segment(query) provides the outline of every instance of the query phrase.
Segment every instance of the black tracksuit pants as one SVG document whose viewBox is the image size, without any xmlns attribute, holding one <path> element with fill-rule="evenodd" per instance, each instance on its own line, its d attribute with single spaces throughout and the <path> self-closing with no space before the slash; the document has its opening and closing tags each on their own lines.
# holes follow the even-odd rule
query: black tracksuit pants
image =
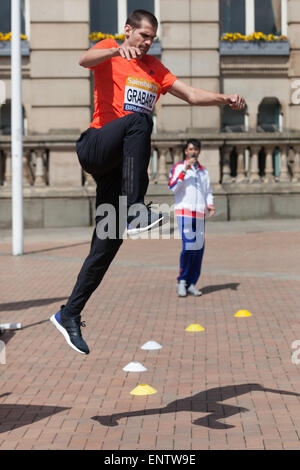
<svg viewBox="0 0 300 470">
<path fill-rule="evenodd" d="M 118 235 L 119 231 L 119 196 L 127 196 L 127 206 L 137 203 L 143 202 L 148 186 L 148 168 L 151 150 L 151 134 L 153 125 L 151 116 L 143 113 L 132 113 L 124 117 L 112 121 L 99 129 L 91 127 L 80 136 L 76 146 L 78 157 L 81 165 L 84 170 L 92 175 L 96 182 L 96 208 L 103 204 L 111 204 L 116 210 L 117 237 L 111 238 L 99 239 L 95 229 L 92 238 L 90 252 L 81 269 L 71 295 L 64 309 L 64 316 L 79 316 L 90 296 L 100 283 L 123 241 Z M 100 222 L 104 216 L 96 216 L 96 224 Z"/>
</svg>

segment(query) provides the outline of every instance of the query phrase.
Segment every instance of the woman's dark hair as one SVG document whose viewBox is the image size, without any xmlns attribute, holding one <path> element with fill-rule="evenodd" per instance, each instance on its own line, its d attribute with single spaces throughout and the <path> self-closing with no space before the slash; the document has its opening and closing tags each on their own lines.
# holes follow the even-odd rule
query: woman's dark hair
<svg viewBox="0 0 300 470">
<path fill-rule="evenodd" d="M 126 24 L 130 25 L 133 28 L 139 28 L 143 19 L 147 20 L 154 28 L 158 28 L 158 22 L 155 16 L 151 13 L 145 10 L 134 10 L 134 11 L 130 13 L 129 17 L 127 19 Z"/>
</svg>

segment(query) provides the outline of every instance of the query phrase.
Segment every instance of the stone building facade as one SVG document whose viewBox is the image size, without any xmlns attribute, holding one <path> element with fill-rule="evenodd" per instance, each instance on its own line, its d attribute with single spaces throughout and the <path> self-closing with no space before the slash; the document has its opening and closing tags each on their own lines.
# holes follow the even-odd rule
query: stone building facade
<svg viewBox="0 0 300 470">
<path fill-rule="evenodd" d="M 153 156 L 149 173 L 150 181 L 149 194 L 171 201 L 166 185 L 168 173 L 172 164 L 181 159 L 182 144 L 188 136 L 197 136 L 203 141 L 202 162 L 209 169 L 220 206 L 220 219 L 238 218 L 243 215 L 227 208 L 238 194 L 241 201 L 268 192 L 271 201 L 275 200 L 274 194 L 293 194 L 293 205 L 299 200 L 300 104 L 300 2 L 296 0 L 259 0 L 270 10 L 277 8 L 281 34 L 285 33 L 288 38 L 285 49 L 274 54 L 267 46 L 258 55 L 249 50 L 239 52 L 233 43 L 231 53 L 223 50 L 220 38 L 224 21 L 223 3 L 234 8 L 234 0 L 176 0 L 149 0 L 149 4 L 160 21 L 159 36 L 162 62 L 179 78 L 194 86 L 217 92 L 238 93 L 244 96 L 247 102 L 247 108 L 236 128 L 222 109 L 215 107 L 192 107 L 168 94 L 161 98 L 156 108 L 155 133 L 153 137 Z M 74 143 L 79 134 L 89 126 L 92 106 L 91 73 L 77 64 L 81 53 L 89 47 L 91 7 L 95 8 L 95 0 L 23 0 L 24 32 L 28 38 L 22 59 L 24 126 L 24 191 L 28 226 L 45 226 L 62 224 L 60 215 L 69 207 L 70 220 L 63 221 L 68 225 L 92 224 L 93 184 L 87 175 L 82 174 L 76 158 Z M 0 110 L 0 209 L 3 227 L 10 224 L 10 139 L 3 123 L 9 117 L 10 83 L 10 68 L 9 45 L 0 42 L 0 81 L 5 83 L 7 100 Z M 277 127 L 270 132 L 258 129 L 260 106 L 265 103 L 266 112 L 278 103 Z M 237 0 L 244 3 L 245 33 L 253 32 L 258 6 L 257 0 Z M 118 11 L 117 23 L 119 32 L 127 13 L 126 6 L 135 5 L 134 1 L 116 0 L 109 3 Z M 265 211 L 249 212 L 249 217 L 281 216 L 286 210 L 286 204 L 275 214 L 269 209 L 273 203 L 269 202 Z M 38 215 L 31 221 L 29 213 L 35 203 Z M 290 214 L 300 216 L 300 211 L 291 209 Z M 137 3 L 147 8 L 147 0 Z M 81 218 L 81 214 L 85 209 L 89 216 Z M 263 159 L 265 168 L 259 168 Z M 276 175 L 276 160 L 279 169 Z"/>
</svg>

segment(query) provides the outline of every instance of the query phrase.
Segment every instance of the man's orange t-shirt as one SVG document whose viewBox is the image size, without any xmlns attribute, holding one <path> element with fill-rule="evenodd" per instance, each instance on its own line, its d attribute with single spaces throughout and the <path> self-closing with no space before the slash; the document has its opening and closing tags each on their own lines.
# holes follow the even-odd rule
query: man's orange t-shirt
<svg viewBox="0 0 300 470">
<path fill-rule="evenodd" d="M 152 56 L 146 54 L 140 59 L 132 59 L 129 61 L 120 56 L 108 59 L 98 65 L 90 68 L 94 71 L 94 111 L 93 120 L 89 127 L 99 128 L 111 121 L 124 116 L 133 112 L 140 112 L 151 113 L 161 93 L 164 95 L 177 79 L 159 60 Z M 93 48 L 100 49 L 106 49 L 119 46 L 114 39 L 106 39 L 97 43 Z"/>
</svg>

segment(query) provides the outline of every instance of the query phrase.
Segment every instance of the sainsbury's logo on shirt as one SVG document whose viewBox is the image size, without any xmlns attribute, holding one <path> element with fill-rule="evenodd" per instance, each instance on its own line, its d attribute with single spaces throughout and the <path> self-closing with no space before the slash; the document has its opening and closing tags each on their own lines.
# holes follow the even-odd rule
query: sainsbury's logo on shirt
<svg viewBox="0 0 300 470">
<path fill-rule="evenodd" d="M 129 76 L 128 75 L 126 82 L 126 86 L 135 86 L 140 88 L 146 90 L 150 91 L 154 93 L 158 93 L 159 87 L 159 86 L 157 83 Z"/>
<path fill-rule="evenodd" d="M 142 112 L 151 113 L 153 109 L 158 96 L 159 86 L 157 83 L 153 82 L 147 80 L 134 77 L 128 76 L 126 80 L 125 92 L 124 101 L 124 110 L 129 111 L 138 112 Z"/>
</svg>

